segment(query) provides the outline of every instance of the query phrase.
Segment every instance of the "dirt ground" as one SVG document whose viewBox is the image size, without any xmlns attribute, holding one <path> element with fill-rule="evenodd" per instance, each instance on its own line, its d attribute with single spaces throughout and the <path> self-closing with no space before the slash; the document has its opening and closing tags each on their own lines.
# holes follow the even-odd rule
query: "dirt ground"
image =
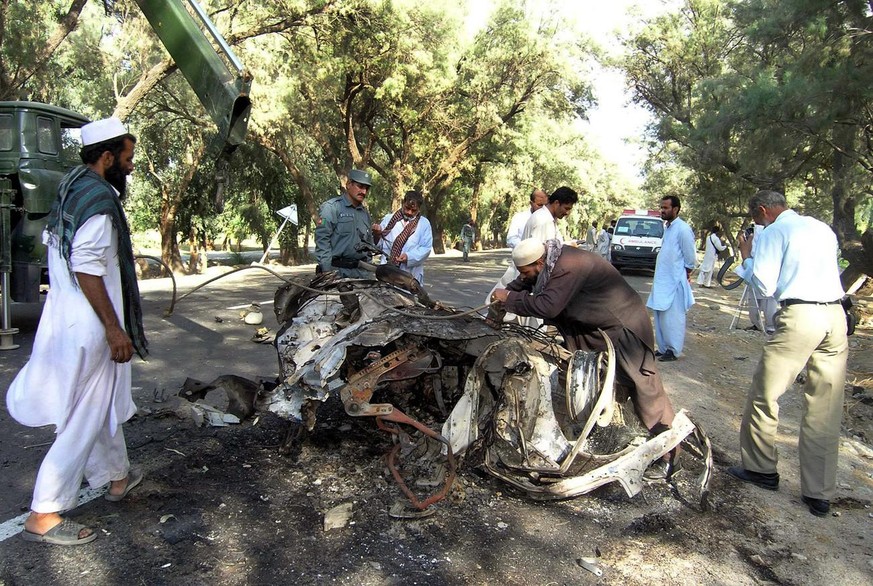
<svg viewBox="0 0 873 586">
<path fill-rule="evenodd" d="M 745 314 L 731 330 L 740 292 L 694 288 L 698 301 L 689 314 L 685 357 L 660 369 L 675 406 L 689 410 L 711 437 L 716 462 L 709 510 L 705 511 L 666 482 L 651 483 L 631 499 L 617 486 L 607 486 L 589 495 L 562 502 L 535 502 L 495 479 L 463 466 L 452 495 L 423 520 L 395 520 L 387 512 L 401 497 L 382 460 L 390 441 L 369 420 L 350 420 L 341 415 L 326 417 L 294 458 L 278 454 L 288 423 L 268 413 L 229 427 L 199 427 L 175 414 L 170 397 L 188 376 L 206 381 L 220 374 L 276 376 L 274 348 L 248 341 L 255 329 L 239 321 L 239 305 L 270 299 L 277 279 L 252 272 L 181 301 L 173 317 L 161 318 L 169 290 L 168 281 L 143 282 L 144 299 L 153 358 L 134 365 L 135 396 L 141 412 L 124 427 L 132 461 L 145 470 L 146 480 L 120 504 L 94 499 L 67 515 L 98 530 L 99 540 L 84 547 L 64 548 L 26 543 L 15 536 L 0 542 L 0 586 L 27 584 L 265 584 L 630 584 L 873 584 L 873 332 L 867 326 L 851 338 L 850 373 L 847 382 L 837 495 L 831 517 L 814 518 L 800 502 L 796 442 L 802 400 L 796 384 L 781 401 L 779 491 L 771 492 L 744 485 L 726 475 L 725 468 L 738 462 L 738 429 L 747 388 L 764 340 L 763 335 L 739 329 L 749 324 Z M 0 522 L 26 513 L 35 470 L 51 439 L 51 430 L 22 428 L 9 418 L 4 405 L 0 410 Z M 476 305 L 503 271 L 506 251 L 476 254 L 468 266 L 454 256 L 431 259 L 428 269 L 429 293 L 437 299 L 453 296 L 457 305 Z M 21 335 L 22 349 L 0 355 L 0 382 L 4 389 L 27 356 L 30 335 Z M 343 528 L 324 530 L 324 514 L 338 505 L 351 505 L 351 521 Z M 626 275 L 642 295 L 649 289 L 651 274 Z M 594 562 L 601 576 L 583 568 L 582 558 Z M 180 280 L 180 292 L 192 289 L 195 279 Z M 275 320 L 267 307 L 265 325 L 275 329 Z"/>
</svg>

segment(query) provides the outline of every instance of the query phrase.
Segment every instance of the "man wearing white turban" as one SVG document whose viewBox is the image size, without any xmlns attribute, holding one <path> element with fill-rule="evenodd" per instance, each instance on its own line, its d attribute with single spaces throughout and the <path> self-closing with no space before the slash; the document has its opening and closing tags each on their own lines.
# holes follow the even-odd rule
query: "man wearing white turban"
<svg viewBox="0 0 873 586">
<path fill-rule="evenodd" d="M 603 330 L 615 346 L 617 365 L 616 379 L 618 385 L 628 390 L 640 419 L 652 434 L 659 433 L 671 425 L 674 411 L 657 370 L 654 353 L 654 335 L 649 317 L 638 293 L 632 289 L 613 266 L 599 255 L 551 240 L 545 243 L 534 238 L 521 241 L 513 251 L 513 261 L 521 275 L 504 289 L 495 289 L 491 300 L 502 302 L 506 309 L 519 315 L 539 317 L 560 331 L 569 350 L 605 351 L 605 343 L 597 330 Z M 663 461 L 655 464 L 664 477 L 669 473 L 669 462 Z"/>
<path fill-rule="evenodd" d="M 521 239 L 535 239 L 541 242 L 552 239 L 563 242 L 563 238 L 558 229 L 557 221 L 567 216 L 578 201 L 578 193 L 565 185 L 555 190 L 548 198 L 548 202 L 531 214 L 523 229 Z M 505 287 L 509 283 L 518 277 L 518 271 L 512 262 L 486 299 L 490 298 L 494 290 Z M 534 318 L 518 319 L 520 324 L 536 329 L 542 324 L 541 320 Z M 514 315 L 506 315 L 503 320 L 510 321 L 516 319 Z M 517 246 L 518 241 L 513 246 Z"/>
</svg>

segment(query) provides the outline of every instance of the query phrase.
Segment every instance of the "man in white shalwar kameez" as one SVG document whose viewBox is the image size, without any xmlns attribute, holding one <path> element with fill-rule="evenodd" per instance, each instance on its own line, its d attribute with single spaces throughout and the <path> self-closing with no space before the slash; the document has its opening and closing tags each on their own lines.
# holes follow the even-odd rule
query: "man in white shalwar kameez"
<svg viewBox="0 0 873 586">
<path fill-rule="evenodd" d="M 663 361 L 672 361 L 682 354 L 684 344 L 687 310 L 695 303 L 689 280 L 690 273 L 695 268 L 696 260 L 695 240 L 693 229 L 679 217 L 680 203 L 678 196 L 668 196 L 661 200 L 661 218 L 666 221 L 666 225 L 660 251 L 657 258 L 652 288 L 646 306 L 653 310 L 658 360 Z"/>
<path fill-rule="evenodd" d="M 420 213 L 424 198 L 418 191 L 408 191 L 403 200 L 401 209 L 394 213 L 385 215 L 381 223 L 373 226 L 373 233 L 377 245 L 383 252 L 381 264 L 391 263 L 410 273 L 422 284 L 424 280 L 423 262 L 429 257 L 433 247 L 432 229 L 428 219 Z"/>
<path fill-rule="evenodd" d="M 144 356 L 147 344 L 144 335 L 129 232 L 120 201 L 127 175 L 131 173 L 135 140 L 116 117 L 88 124 L 82 128 L 83 164 L 64 176 L 43 237 L 47 246 L 51 287 L 42 313 L 29 362 L 21 369 L 7 392 L 7 407 L 14 419 L 27 426 L 55 425 L 57 436 L 39 468 L 30 512 L 21 535 L 25 540 L 73 546 L 95 540 L 94 530 L 61 517 L 60 513 L 76 507 L 80 484 L 84 476 L 93 489 L 109 484 L 106 500 L 119 501 L 142 480 L 142 473 L 130 467 L 121 425 L 137 411 L 131 396 L 131 359 L 134 351 Z"/>
<path fill-rule="evenodd" d="M 563 238 L 557 226 L 557 221 L 567 216 L 571 211 L 578 199 L 578 194 L 569 187 L 561 186 L 549 196 L 546 204 L 532 212 L 524 227 L 521 239 L 535 238 L 543 242 L 550 240 L 557 240 L 559 244 L 563 243 Z M 511 261 L 504 274 L 498 282 L 488 293 L 485 303 L 490 303 L 493 292 L 498 288 L 502 289 L 517 278 L 520 273 Z M 530 327 L 537 328 L 542 324 L 542 320 L 532 317 L 520 317 L 508 311 L 502 320 L 506 322 L 516 321 L 521 324 Z"/>
<path fill-rule="evenodd" d="M 611 240 L 611 233 L 607 230 L 603 228 L 598 235 L 594 251 L 603 258 L 609 260 L 609 255 Z"/>
<path fill-rule="evenodd" d="M 719 237 L 720 227 L 714 224 L 706 240 L 704 256 L 699 267 L 697 282 L 698 285 L 704 288 L 711 288 L 712 275 L 715 267 L 718 256 L 718 252 L 724 251 L 727 245 L 722 243 Z"/>
</svg>

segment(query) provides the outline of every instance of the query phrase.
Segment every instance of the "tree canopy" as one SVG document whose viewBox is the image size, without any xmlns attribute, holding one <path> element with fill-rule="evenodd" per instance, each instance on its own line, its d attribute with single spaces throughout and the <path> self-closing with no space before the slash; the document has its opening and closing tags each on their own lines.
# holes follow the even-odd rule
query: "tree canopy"
<svg viewBox="0 0 873 586">
<path fill-rule="evenodd" d="M 28 99 L 53 103 L 95 117 L 116 114 L 138 134 L 137 175 L 128 205 L 135 228 L 159 228 L 165 262 L 181 270 L 180 241 L 198 249 L 221 235 L 256 234 L 266 246 L 279 221 L 272 211 L 296 202 L 302 222 L 283 242 L 284 257 L 291 262 L 307 261 L 305 247 L 320 203 L 340 191 L 350 168 L 367 168 L 376 180 L 368 201 L 374 219 L 396 208 L 406 189 L 422 190 L 438 253 L 455 239 L 464 220 L 473 216 L 488 239 L 500 242 L 510 215 L 525 206 L 531 189 L 569 185 L 581 193 L 580 204 L 568 219 L 568 234 L 580 234 L 587 222 L 607 220 L 623 207 L 652 204 L 667 193 L 682 195 L 689 218 L 701 227 L 717 222 L 729 227 L 747 220 L 746 200 L 757 187 L 784 189 L 794 207 L 832 223 L 851 269 L 846 278 L 873 270 L 870 181 L 873 165 L 871 130 L 871 6 L 860 0 L 687 0 L 623 38 L 625 53 L 619 63 L 634 98 L 654 115 L 647 136 L 650 153 L 642 186 L 634 185 L 583 138 L 579 123 L 595 103 L 591 79 L 597 63 L 608 66 L 592 42 L 554 14 L 513 0 L 495 1 L 489 20 L 476 32 L 466 27 L 470 4 L 462 0 L 426 4 L 404 0 L 200 0 L 209 15 L 254 78 L 248 141 L 226 170 L 215 162 L 211 149 L 213 125 L 133 0 L 47 0 L 39 3 L 11 0 L 0 4 L 0 99 Z"/>
<path fill-rule="evenodd" d="M 636 100 L 650 109 L 655 121 L 650 130 L 660 164 L 687 170 L 687 187 L 697 218 L 730 223 L 732 218 L 746 219 L 748 197 L 758 188 L 773 188 L 786 193 L 792 206 L 832 224 L 850 268 L 844 274 L 844 285 L 848 285 L 860 274 L 873 272 L 873 234 L 870 230 L 870 200 L 871 144 L 869 138 L 871 97 L 871 8 L 868 2 L 816 0 L 686 0 L 678 11 L 652 20 L 639 34 L 627 40 L 628 54 L 623 64 Z"/>
</svg>

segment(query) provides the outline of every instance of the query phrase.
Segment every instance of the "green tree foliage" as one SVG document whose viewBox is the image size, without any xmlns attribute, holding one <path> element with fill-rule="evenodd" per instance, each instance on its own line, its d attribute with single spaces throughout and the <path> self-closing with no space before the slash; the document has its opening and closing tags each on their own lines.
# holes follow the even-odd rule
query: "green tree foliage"
<svg viewBox="0 0 873 586">
<path fill-rule="evenodd" d="M 758 187 L 783 190 L 801 211 L 818 215 L 833 225 L 851 269 L 843 274 L 846 285 L 860 272 L 873 273 L 873 232 L 855 216 L 859 206 L 867 208 L 871 152 L 867 134 L 870 126 L 871 84 L 870 6 L 863 1 L 787 0 L 750 0 L 731 2 L 715 0 L 687 0 L 678 12 L 657 19 L 628 43 L 630 53 L 624 65 L 637 99 L 657 116 L 653 131 L 662 159 L 691 171 L 688 186 L 695 212 L 701 220 L 745 218 L 747 197 Z M 674 146 L 663 150 L 662 143 Z"/>
<path fill-rule="evenodd" d="M 94 104 L 101 103 L 105 106 L 111 94 L 109 90 L 112 66 L 102 57 L 99 49 L 104 28 L 113 22 L 105 13 L 101 3 L 87 0 L 48 0 L 37 2 L 25 0 L 8 0 L 0 3 L 0 100 L 30 100 L 51 103 L 92 114 Z"/>
<path fill-rule="evenodd" d="M 465 2 L 426 4 L 405 0 L 201 0 L 208 13 L 254 77 L 250 144 L 239 150 L 226 176 L 224 212 L 214 205 L 217 184 L 208 147 L 214 127 L 132 0 L 114 0 L 107 16 L 103 2 L 78 0 L 38 2 L 38 10 L 11 0 L 0 5 L 0 55 L 0 88 L 10 96 L 52 101 L 94 117 L 114 114 L 127 121 L 138 136 L 137 175 L 128 204 L 134 225 L 159 227 L 164 260 L 175 270 L 182 269 L 178 242 L 185 239 L 198 248 L 223 231 L 248 230 L 266 243 L 278 224 L 273 210 L 297 202 L 301 220 L 300 233 L 288 230 L 283 255 L 304 261 L 306 241 L 320 203 L 340 190 L 350 167 L 368 168 L 376 179 L 368 201 L 375 219 L 395 208 L 406 189 L 419 189 L 426 195 L 425 210 L 436 230 L 437 251 L 467 217 L 486 209 L 493 234 L 503 233 L 510 214 L 524 204 L 533 185 L 551 190 L 564 183 L 578 188 L 585 197 L 571 221 L 577 224 L 623 204 L 631 190 L 615 182 L 616 173 L 593 154 L 573 126 L 592 101 L 586 70 L 594 55 L 587 42 L 550 17 L 534 21 L 524 3 L 506 1 L 498 5 L 485 29 L 469 39 L 464 28 Z"/>
</svg>

